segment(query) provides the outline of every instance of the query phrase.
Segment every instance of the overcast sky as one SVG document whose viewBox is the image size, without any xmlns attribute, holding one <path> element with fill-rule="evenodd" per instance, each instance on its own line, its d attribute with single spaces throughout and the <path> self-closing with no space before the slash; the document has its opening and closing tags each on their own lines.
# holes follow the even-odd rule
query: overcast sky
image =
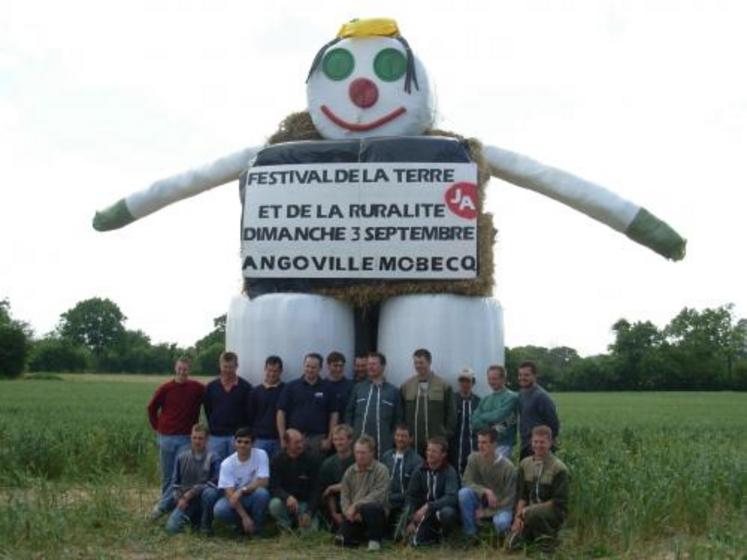
<svg viewBox="0 0 747 560">
<path fill-rule="evenodd" d="M 436 83 L 441 126 L 538 159 L 595 181 L 658 214 L 689 240 L 686 260 L 673 264 L 613 231 L 553 201 L 497 180 L 491 181 L 488 207 L 497 216 L 496 296 L 505 308 L 506 344 L 568 345 L 585 354 L 603 352 L 611 340 L 610 327 L 620 317 L 663 325 L 685 306 L 700 308 L 734 302 L 738 316 L 747 316 L 747 273 L 744 226 L 747 148 L 746 3 L 721 1 L 406 2 L 188 2 L 46 2 L 5 0 L 0 15 L 0 298 L 9 297 L 15 317 L 30 322 L 39 335 L 53 329 L 60 314 L 82 299 L 96 296 L 112 298 L 128 317 L 127 327 L 143 330 L 155 340 L 189 345 L 208 332 L 240 287 L 239 236 L 240 205 L 235 184 L 227 185 L 161 211 L 119 231 L 102 234 L 90 228 L 94 212 L 155 180 L 246 146 L 262 144 L 287 113 L 305 108 L 305 74 L 317 49 L 334 36 L 340 24 L 354 17 L 393 17 Z"/>
</svg>

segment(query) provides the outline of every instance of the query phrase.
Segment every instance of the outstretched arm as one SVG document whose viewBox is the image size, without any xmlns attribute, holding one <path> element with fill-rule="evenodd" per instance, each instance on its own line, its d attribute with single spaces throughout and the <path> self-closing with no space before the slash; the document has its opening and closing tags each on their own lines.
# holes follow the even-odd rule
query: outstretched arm
<svg viewBox="0 0 747 560">
<path fill-rule="evenodd" d="M 120 228 L 177 201 L 194 196 L 205 191 L 234 180 L 248 167 L 250 161 L 261 148 L 257 147 L 249 147 L 216 160 L 201 167 L 188 170 L 155 182 L 145 189 L 131 194 L 104 210 L 96 212 L 93 222 L 94 230 L 105 231 Z"/>
<path fill-rule="evenodd" d="M 577 210 L 605 224 L 669 259 L 678 260 L 684 258 L 686 242 L 676 231 L 645 209 L 596 184 L 580 178 L 562 170 L 545 165 L 526 156 L 493 146 L 484 146 L 484 153 L 492 176 L 545 195 Z"/>
</svg>

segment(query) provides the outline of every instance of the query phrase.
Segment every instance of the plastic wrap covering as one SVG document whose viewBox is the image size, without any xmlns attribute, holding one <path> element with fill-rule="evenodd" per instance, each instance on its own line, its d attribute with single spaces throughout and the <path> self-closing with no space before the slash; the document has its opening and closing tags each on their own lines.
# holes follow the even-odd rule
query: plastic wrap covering
<svg viewBox="0 0 747 560">
<path fill-rule="evenodd" d="M 354 350 L 354 327 L 353 312 L 349 306 L 331 298 L 305 294 L 276 293 L 257 298 L 251 300 L 243 295 L 235 296 L 230 303 L 227 319 L 226 349 L 237 353 L 239 357 L 239 374 L 253 384 L 261 383 L 264 377 L 263 370 L 266 357 L 273 354 L 280 356 L 284 363 L 283 380 L 288 381 L 301 375 L 303 356 L 310 352 L 317 352 L 325 356 L 333 350 L 343 352 L 351 364 Z"/>
<path fill-rule="evenodd" d="M 459 370 L 465 366 L 473 368 L 476 375 L 475 393 L 485 396 L 490 391 L 484 374 L 489 364 L 504 364 L 503 317 L 502 308 L 497 300 L 490 298 L 478 298 L 450 295 L 417 295 L 392 298 L 382 305 L 379 322 L 378 347 L 387 357 L 387 380 L 398 386 L 414 373 L 411 354 L 418 348 L 427 348 L 433 355 L 433 370 L 456 387 Z"/>
</svg>

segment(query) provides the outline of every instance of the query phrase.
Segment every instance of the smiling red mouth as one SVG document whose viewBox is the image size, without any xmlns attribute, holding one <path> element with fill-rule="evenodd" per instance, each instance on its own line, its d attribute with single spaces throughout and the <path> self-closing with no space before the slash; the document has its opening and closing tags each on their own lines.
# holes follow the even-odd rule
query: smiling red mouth
<svg viewBox="0 0 747 560">
<path fill-rule="evenodd" d="M 322 105 L 321 110 L 332 122 L 341 127 L 351 131 L 360 132 L 368 131 L 379 127 L 395 119 L 406 112 L 406 107 L 400 107 L 376 120 L 366 124 L 360 124 L 350 123 L 342 119 L 333 113 L 326 105 Z"/>
</svg>

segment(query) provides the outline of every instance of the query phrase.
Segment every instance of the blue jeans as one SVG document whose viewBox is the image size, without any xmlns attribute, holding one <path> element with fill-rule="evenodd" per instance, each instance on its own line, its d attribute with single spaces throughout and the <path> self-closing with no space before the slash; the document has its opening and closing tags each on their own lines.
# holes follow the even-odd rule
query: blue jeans
<svg viewBox="0 0 747 560">
<path fill-rule="evenodd" d="M 257 532 L 261 530 L 267 510 L 270 498 L 270 494 L 266 488 L 259 488 L 248 495 L 242 496 L 240 502 L 253 521 Z M 222 521 L 232 524 L 240 529 L 241 519 L 238 514 L 233 508 L 227 498 L 223 496 L 215 503 L 214 510 L 214 517 Z"/>
<path fill-rule="evenodd" d="M 253 442 L 253 447 L 261 449 L 265 451 L 267 455 L 269 460 L 271 461 L 275 455 L 279 452 L 280 448 L 280 443 L 279 439 L 266 439 L 258 438 Z"/>
<path fill-rule="evenodd" d="M 308 502 L 299 501 L 297 514 L 291 514 L 286 505 L 285 501 L 278 497 L 273 497 L 269 503 L 268 510 L 271 516 L 275 521 L 279 528 L 289 530 L 298 524 L 298 517 L 309 512 L 309 506 Z M 299 532 L 303 533 L 318 530 L 318 521 L 316 517 L 312 515 L 310 525 L 302 530 L 299 526 Z"/>
<path fill-rule="evenodd" d="M 159 457 L 161 472 L 162 492 L 162 496 L 166 496 L 170 486 L 176 460 L 178 454 L 182 449 L 191 444 L 191 439 L 189 435 L 166 435 L 158 434 L 157 440 L 157 444 L 159 448 Z"/>
<path fill-rule="evenodd" d="M 469 535 L 476 535 L 478 531 L 478 522 L 475 518 L 475 514 L 478 508 L 482 507 L 482 500 L 474 490 L 464 487 L 459 490 L 458 497 L 462 520 L 462 529 L 464 534 Z M 498 510 L 492 517 L 492 521 L 495 529 L 498 534 L 504 534 L 509 531 L 512 523 L 513 509 L 511 507 Z"/>
<path fill-rule="evenodd" d="M 181 532 L 188 523 L 194 526 L 199 525 L 200 529 L 208 532 L 212 528 L 213 510 L 214 506 L 219 496 L 219 491 L 213 487 L 205 487 L 200 496 L 192 499 L 185 510 L 181 510 L 175 506 L 166 523 L 166 531 L 171 534 L 175 534 Z"/>
<path fill-rule="evenodd" d="M 208 442 L 208 450 L 212 452 L 221 462 L 235 451 L 234 448 L 234 436 L 230 435 L 229 436 L 209 435 Z"/>
</svg>

